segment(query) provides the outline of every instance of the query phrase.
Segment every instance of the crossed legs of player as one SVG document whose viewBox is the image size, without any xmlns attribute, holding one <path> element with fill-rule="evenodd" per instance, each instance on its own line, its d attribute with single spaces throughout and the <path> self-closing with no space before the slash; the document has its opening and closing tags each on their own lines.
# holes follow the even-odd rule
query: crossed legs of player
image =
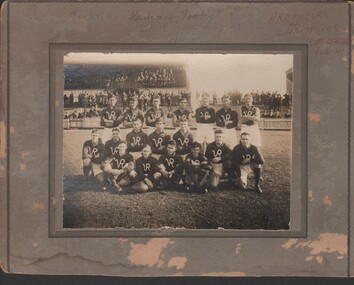
<svg viewBox="0 0 354 285">
<path fill-rule="evenodd" d="M 248 182 L 248 176 L 254 174 L 255 182 L 255 188 L 258 193 L 262 193 L 262 189 L 260 188 L 261 176 L 261 171 L 262 167 L 261 164 L 250 163 L 245 165 L 240 165 L 237 171 L 241 181 L 241 189 L 246 189 Z"/>
<path fill-rule="evenodd" d="M 135 166 L 134 162 L 128 162 L 123 169 L 112 169 L 112 168 L 110 164 L 106 164 L 104 168 L 105 173 L 108 175 L 108 179 L 117 190 L 120 194 L 123 190 L 122 186 L 127 186 L 133 183 L 135 176 L 136 178 Z"/>
<path fill-rule="evenodd" d="M 222 163 L 212 163 L 212 169 L 213 169 L 210 176 L 210 183 L 213 190 L 218 190 L 219 185 L 220 183 L 220 179 L 224 177 L 227 172 L 229 176 L 228 177 L 231 182 L 232 175 L 231 177 L 232 169 L 232 162 L 229 160 L 227 160 Z"/>
</svg>

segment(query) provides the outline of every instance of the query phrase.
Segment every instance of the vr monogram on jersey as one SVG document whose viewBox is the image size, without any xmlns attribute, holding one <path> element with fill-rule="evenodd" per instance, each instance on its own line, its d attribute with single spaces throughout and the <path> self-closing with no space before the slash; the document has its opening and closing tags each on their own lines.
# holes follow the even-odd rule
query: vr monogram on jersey
<svg viewBox="0 0 354 285">
<path fill-rule="evenodd" d="M 252 116 L 253 114 L 253 112 L 251 111 L 244 111 L 241 113 L 245 116 Z"/>
<path fill-rule="evenodd" d="M 157 141 L 154 137 L 152 140 L 153 140 L 156 147 L 162 147 L 163 138 L 159 137 L 161 138 L 158 138 Z"/>
<path fill-rule="evenodd" d="M 243 161 L 245 159 L 250 159 L 253 158 L 251 159 L 255 158 L 255 157 L 254 153 L 252 157 L 250 154 L 246 154 L 248 155 L 242 155 L 242 157 Z"/>
<path fill-rule="evenodd" d="M 176 166 L 174 165 L 175 161 L 174 158 L 168 158 L 164 159 L 166 160 L 168 166 L 173 168 Z"/>
<path fill-rule="evenodd" d="M 110 147 L 111 153 L 113 155 L 118 154 L 118 147 L 112 148 L 114 147 Z"/>
<path fill-rule="evenodd" d="M 183 120 L 187 119 L 187 116 L 185 115 L 179 115 L 178 118 L 180 120 L 184 119 Z"/>
<path fill-rule="evenodd" d="M 226 114 L 226 116 L 222 115 L 220 116 L 225 120 L 223 121 L 227 121 L 227 122 L 231 120 L 231 115 L 230 114 Z"/>
<path fill-rule="evenodd" d="M 204 118 L 208 117 L 206 116 L 210 116 L 210 115 L 208 111 L 204 112 L 200 112 L 200 116 Z"/>
<path fill-rule="evenodd" d="M 181 146 L 188 146 L 189 142 L 189 140 L 190 139 L 186 138 L 182 141 L 182 139 L 180 138 L 176 139 L 179 141 Z"/>
<path fill-rule="evenodd" d="M 134 145 L 140 145 L 141 137 L 133 137 L 133 141 Z"/>
<path fill-rule="evenodd" d="M 92 148 L 92 150 L 90 146 L 88 146 L 88 153 L 91 155 L 96 156 L 98 153 L 98 149 L 95 147 Z"/>
<path fill-rule="evenodd" d="M 110 111 L 106 111 L 106 115 L 108 115 L 106 117 L 110 120 L 115 120 L 116 118 L 116 112 L 114 111 L 108 112 Z"/>
<path fill-rule="evenodd" d="M 137 116 L 136 114 L 132 114 L 132 115 L 127 114 L 128 120 L 131 122 L 135 120 Z"/>
<path fill-rule="evenodd" d="M 151 167 L 150 163 L 145 163 L 147 164 L 142 164 L 144 171 L 145 172 L 150 172 Z"/>
<path fill-rule="evenodd" d="M 215 152 L 215 150 L 212 150 L 212 152 L 214 156 L 214 158 L 219 157 L 221 157 L 223 152 L 221 151 L 223 150 L 219 149 Z"/>
</svg>

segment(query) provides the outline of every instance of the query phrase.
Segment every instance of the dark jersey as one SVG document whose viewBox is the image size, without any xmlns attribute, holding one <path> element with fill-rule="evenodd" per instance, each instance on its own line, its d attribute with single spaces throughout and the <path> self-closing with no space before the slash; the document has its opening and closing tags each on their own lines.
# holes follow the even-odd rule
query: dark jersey
<svg viewBox="0 0 354 285">
<path fill-rule="evenodd" d="M 185 133 L 187 134 L 183 135 L 180 130 L 173 135 L 173 140 L 177 141 L 176 142 L 176 149 L 177 147 L 176 153 L 180 155 L 182 155 L 190 153 L 191 145 L 193 142 L 193 137 L 191 133 Z"/>
<path fill-rule="evenodd" d="M 252 105 L 248 108 L 247 106 L 242 106 L 241 109 L 241 115 L 244 116 L 252 116 L 256 115 L 257 109 L 256 107 Z M 250 126 L 255 124 L 255 122 L 251 120 L 248 120 L 245 122 L 242 123 Z"/>
<path fill-rule="evenodd" d="M 138 152 L 142 150 L 144 146 L 148 143 L 148 138 L 147 134 L 142 131 L 138 132 L 135 132 L 134 130 L 127 134 L 126 138 L 129 152 Z"/>
<path fill-rule="evenodd" d="M 123 141 L 120 139 L 116 142 L 112 139 L 110 140 L 109 140 L 105 143 L 106 153 L 106 157 L 115 157 L 118 153 L 118 145 Z"/>
<path fill-rule="evenodd" d="M 223 108 L 222 108 L 216 112 L 216 125 L 219 127 L 230 129 L 232 128 L 236 128 L 238 124 L 238 113 L 230 108 L 226 110 Z"/>
<path fill-rule="evenodd" d="M 207 146 L 205 155 L 208 159 L 210 162 L 215 158 L 219 157 L 222 159 L 217 163 L 222 163 L 225 158 L 227 158 L 231 150 L 228 145 L 224 143 L 220 146 L 217 145 L 215 141 L 214 141 Z"/>
<path fill-rule="evenodd" d="M 121 124 L 123 119 L 122 112 L 118 107 L 115 106 L 112 108 L 109 107 L 101 111 L 101 120 L 100 125 L 109 128 L 113 128 L 117 127 Z M 113 120 L 113 124 L 109 124 L 104 122 L 104 119 L 109 120 Z"/>
<path fill-rule="evenodd" d="M 132 122 L 136 119 L 140 119 L 144 124 L 144 117 L 143 113 L 139 110 L 133 110 L 130 108 L 124 112 L 123 119 L 123 121 Z"/>
<path fill-rule="evenodd" d="M 203 123 L 208 124 L 215 123 L 215 111 L 213 108 L 209 107 L 202 106 L 202 107 L 196 109 L 196 122 L 199 123 Z M 206 116 L 210 116 L 210 118 L 206 119 Z"/>
<path fill-rule="evenodd" d="M 189 118 L 189 114 L 191 113 L 187 110 L 184 110 L 183 112 L 179 109 L 177 109 L 174 113 L 177 119 L 177 123 L 179 123 L 181 119 L 186 119 L 188 120 Z"/>
<path fill-rule="evenodd" d="M 149 180 L 153 180 L 154 178 L 153 176 L 154 174 L 157 170 L 157 166 L 158 162 L 157 159 L 151 156 L 150 156 L 146 159 L 143 157 L 138 158 L 136 161 L 136 170 L 138 177 L 139 181 L 141 181 L 148 177 Z"/>
<path fill-rule="evenodd" d="M 253 163 L 260 164 L 264 164 L 264 159 L 262 154 L 261 154 L 256 146 L 252 145 L 251 144 L 249 148 L 245 148 L 242 144 L 237 144 L 232 151 L 231 155 L 231 159 L 234 165 L 242 165 L 242 161 L 245 159 L 250 158 L 250 162 Z"/>
<path fill-rule="evenodd" d="M 181 173 L 183 170 L 183 160 L 179 155 L 175 155 L 177 154 L 171 156 L 167 154 L 163 155 L 162 154 L 159 160 L 159 164 L 163 164 L 166 170 L 166 171 L 171 172 L 169 171 L 175 170 L 176 173 Z"/>
<path fill-rule="evenodd" d="M 148 138 L 148 142 L 151 147 L 152 151 L 152 153 L 157 154 L 162 154 L 166 152 L 166 147 L 165 149 L 166 143 L 166 142 L 170 140 L 170 136 L 165 134 L 164 132 L 160 132 L 159 135 L 155 130 L 154 132 L 150 134 Z"/>
<path fill-rule="evenodd" d="M 93 163 L 100 164 L 105 160 L 106 155 L 105 146 L 101 143 L 96 144 L 98 145 L 93 145 L 92 140 L 89 140 L 84 142 L 83 147 L 82 156 L 84 160 L 84 155 L 85 151 L 92 156 L 91 160 Z"/>
<path fill-rule="evenodd" d="M 200 166 L 204 165 L 208 165 L 209 163 L 207 157 L 201 154 L 201 153 L 196 157 L 193 156 L 191 152 L 190 154 L 187 155 L 185 159 L 185 163 L 191 164 L 195 164 L 195 167 L 200 167 Z M 199 163 L 199 166 L 198 165 Z"/>
<path fill-rule="evenodd" d="M 146 125 L 151 127 L 155 127 L 156 121 L 159 117 L 160 118 L 164 119 L 164 113 L 162 109 L 160 108 L 157 110 L 156 111 L 152 108 L 146 112 Z"/>
<path fill-rule="evenodd" d="M 126 165 L 128 163 L 133 161 L 133 156 L 127 153 L 126 153 L 121 156 L 119 154 L 115 156 L 111 163 L 111 165 L 113 169 L 117 169 L 122 170 Z"/>
</svg>

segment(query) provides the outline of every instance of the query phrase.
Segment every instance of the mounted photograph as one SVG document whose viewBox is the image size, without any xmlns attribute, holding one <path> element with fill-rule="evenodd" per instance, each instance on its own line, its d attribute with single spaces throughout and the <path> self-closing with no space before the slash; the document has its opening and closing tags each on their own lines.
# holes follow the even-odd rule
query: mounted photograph
<svg viewBox="0 0 354 285">
<path fill-rule="evenodd" d="M 62 152 L 63 194 L 63 229 L 158 229 L 165 228 L 195 230 L 290 230 L 290 211 L 292 160 L 294 75 L 294 56 L 291 52 L 275 53 L 269 51 L 259 52 L 211 52 L 207 53 L 159 52 L 75 52 L 67 52 L 63 59 L 64 87 L 62 108 L 63 144 Z"/>
</svg>

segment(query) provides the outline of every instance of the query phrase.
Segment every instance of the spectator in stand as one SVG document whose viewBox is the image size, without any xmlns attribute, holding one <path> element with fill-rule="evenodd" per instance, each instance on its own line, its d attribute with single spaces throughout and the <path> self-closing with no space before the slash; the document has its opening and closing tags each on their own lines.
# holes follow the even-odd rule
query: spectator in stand
<svg viewBox="0 0 354 285">
<path fill-rule="evenodd" d="M 292 114 L 290 109 L 289 108 L 285 114 L 284 113 L 284 118 L 292 118 Z"/>
</svg>

